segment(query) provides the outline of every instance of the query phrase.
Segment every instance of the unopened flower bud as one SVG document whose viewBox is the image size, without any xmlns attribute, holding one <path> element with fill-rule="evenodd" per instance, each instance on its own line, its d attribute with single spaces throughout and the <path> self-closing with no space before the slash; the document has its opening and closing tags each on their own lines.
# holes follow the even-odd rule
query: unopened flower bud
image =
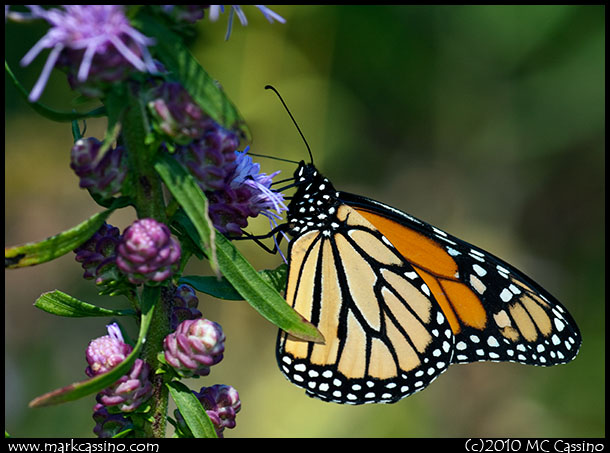
<svg viewBox="0 0 610 453">
<path fill-rule="evenodd" d="M 199 139 L 209 130 L 215 127 L 215 123 L 201 108 L 182 85 L 177 82 L 165 82 L 153 89 L 148 96 L 153 99 L 148 102 L 148 108 L 153 118 L 153 126 L 169 137 L 177 144 L 187 144 L 195 139 Z"/>
<path fill-rule="evenodd" d="M 197 309 L 198 301 L 195 290 L 189 284 L 182 284 L 177 286 L 174 292 L 170 324 L 170 329 L 175 330 L 182 321 L 197 319 L 202 317 L 201 312 Z"/>
<path fill-rule="evenodd" d="M 121 411 L 126 412 L 131 412 L 138 408 L 142 403 L 150 398 L 153 392 L 153 388 L 150 379 L 150 366 L 145 362 L 138 358 L 128 374 L 124 375 L 112 385 L 101 391 L 96 398 L 98 402 L 106 406 L 118 406 Z"/>
<path fill-rule="evenodd" d="M 231 386 L 218 384 L 210 387 L 202 387 L 200 392 L 193 392 L 202 405 L 215 428 L 218 437 L 223 437 L 223 432 L 225 428 L 233 429 L 236 425 L 236 414 L 241 410 L 241 403 L 237 390 Z M 192 435 L 178 409 L 173 412 L 178 423 L 178 429 L 187 435 Z"/>
<path fill-rule="evenodd" d="M 100 438 L 111 438 L 120 433 L 133 426 L 131 422 L 121 414 L 113 414 L 109 413 L 107 407 L 102 404 L 98 403 L 94 406 L 93 418 L 96 423 L 93 432 Z"/>
<path fill-rule="evenodd" d="M 223 357 L 225 336 L 220 325 L 209 320 L 199 319 L 183 321 L 174 333 L 167 335 L 163 343 L 165 359 L 168 363 L 186 377 L 196 375 L 205 376 L 209 374 L 211 366 L 221 361 Z"/>
<path fill-rule="evenodd" d="M 74 250 L 76 254 L 75 258 L 78 263 L 79 261 L 85 271 L 83 275 L 84 279 L 96 279 L 96 284 L 100 285 L 108 280 L 116 278 L 116 257 L 117 253 L 116 248 L 120 240 L 120 233 L 119 229 L 111 225 L 104 223 L 100 228 L 90 239 Z"/>
<path fill-rule="evenodd" d="M 133 349 L 130 345 L 124 342 L 119 326 L 115 323 L 107 325 L 108 335 L 94 339 L 90 342 L 86 352 L 86 359 L 89 365 L 84 372 L 90 377 L 93 377 L 108 372 L 119 364 L 130 354 Z"/>
<path fill-rule="evenodd" d="M 150 285 L 157 284 L 170 278 L 178 268 L 181 254 L 180 244 L 173 238 L 167 226 L 150 218 L 138 220 L 126 229 L 118 248 L 117 264 L 120 270 L 128 276 L 130 282 L 134 284 L 146 283 Z"/>
<path fill-rule="evenodd" d="M 227 178 L 234 173 L 236 166 L 236 158 L 235 151 L 239 143 L 237 135 L 223 128 L 216 123 L 213 128 L 209 129 L 202 137 L 185 146 L 177 147 L 175 155 L 176 159 L 186 167 L 196 180 L 204 192 L 225 188 Z"/>
<path fill-rule="evenodd" d="M 80 187 L 85 188 L 104 199 L 108 198 L 120 191 L 126 175 L 125 155 L 123 147 L 119 146 L 107 150 L 103 156 L 98 155 L 102 146 L 102 142 L 92 137 L 87 138 L 82 138 L 76 141 L 71 150 L 71 167 L 80 178 Z"/>
</svg>

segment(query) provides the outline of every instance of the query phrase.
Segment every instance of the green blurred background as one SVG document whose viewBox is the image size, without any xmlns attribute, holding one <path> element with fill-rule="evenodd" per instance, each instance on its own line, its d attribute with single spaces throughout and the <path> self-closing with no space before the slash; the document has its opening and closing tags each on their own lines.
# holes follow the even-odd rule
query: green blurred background
<svg viewBox="0 0 610 453">
<path fill-rule="evenodd" d="M 225 358 L 206 379 L 188 381 L 195 388 L 222 382 L 237 387 L 243 401 L 236 428 L 225 432 L 228 437 L 252 436 L 555 437 L 605 436 L 605 257 L 604 253 L 605 35 L 605 6 L 272 6 L 288 23 L 270 25 L 254 7 L 245 6 L 249 27 L 234 23 L 232 37 L 225 43 L 226 12 L 217 23 L 200 22 L 192 50 L 207 71 L 220 81 L 249 124 L 253 137 L 251 151 L 296 160 L 307 159 L 306 149 L 277 98 L 262 87 L 272 83 L 283 95 L 311 145 L 317 165 L 339 189 L 367 195 L 408 212 L 501 257 L 526 272 L 564 303 L 580 326 L 584 340 L 579 357 L 568 365 L 546 368 L 486 363 L 454 366 L 426 390 L 393 405 L 341 406 L 312 399 L 284 379 L 275 363 L 276 330 L 244 302 L 229 302 L 201 296 L 200 307 L 205 316 L 222 324 L 227 337 Z M 115 308 L 121 301 L 97 296 L 92 283 L 81 280 L 82 270 L 71 253 L 56 261 L 28 269 L 5 271 L 5 427 L 13 436 L 92 436 L 92 397 L 56 407 L 30 410 L 26 403 L 42 393 L 84 378 L 84 352 L 89 340 L 105 334 L 106 319 L 70 319 L 51 316 L 31 306 L 40 293 L 57 288 L 82 299 Z M 44 120 L 29 109 L 9 82 L 5 82 L 5 244 L 10 245 L 39 240 L 68 228 L 99 211 L 69 167 L 70 126 Z M 6 30 L 6 59 L 28 89 L 34 85 L 47 54 L 23 70 L 17 62 L 45 32 L 45 26 L 8 24 Z M 62 110 L 69 108 L 72 97 L 63 74 L 55 71 L 41 101 Z M 237 244 L 258 269 L 276 267 L 281 258 L 265 254 L 254 244 Z M 295 166 L 265 159 L 262 169 L 290 175 Z M 112 215 L 109 221 L 122 229 L 135 219 L 132 209 Z M 103 136 L 105 121 L 89 121 L 87 135 Z M 192 263 L 187 273 L 210 274 L 206 264 Z M 252 231 L 264 233 L 267 222 L 254 221 Z"/>
</svg>

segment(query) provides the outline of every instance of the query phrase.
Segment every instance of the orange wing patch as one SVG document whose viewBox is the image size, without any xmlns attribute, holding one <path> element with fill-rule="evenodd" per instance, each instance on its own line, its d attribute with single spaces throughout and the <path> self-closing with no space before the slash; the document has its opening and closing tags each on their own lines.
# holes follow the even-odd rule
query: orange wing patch
<svg viewBox="0 0 610 453">
<path fill-rule="evenodd" d="M 373 224 L 395 247 L 404 258 L 414 266 L 419 275 L 423 278 L 441 307 L 451 326 L 454 336 L 460 332 L 463 324 L 482 330 L 487 326 L 487 315 L 480 299 L 470 288 L 459 280 L 458 267 L 454 259 L 438 243 L 427 237 L 392 220 L 365 210 L 356 209 L 359 213 Z M 480 286 L 480 281 L 474 281 L 475 285 Z"/>
</svg>

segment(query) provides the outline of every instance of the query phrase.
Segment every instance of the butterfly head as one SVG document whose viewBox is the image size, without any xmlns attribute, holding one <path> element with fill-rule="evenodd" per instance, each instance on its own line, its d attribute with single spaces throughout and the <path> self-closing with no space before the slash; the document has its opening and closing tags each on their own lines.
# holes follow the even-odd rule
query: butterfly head
<svg viewBox="0 0 610 453">
<path fill-rule="evenodd" d="M 338 194 L 330 181 L 319 172 L 313 164 L 301 161 L 294 174 L 297 190 L 288 208 L 288 220 L 290 227 L 289 232 L 293 235 L 300 235 L 311 229 L 324 229 L 334 221 L 336 209 L 339 203 Z"/>
</svg>

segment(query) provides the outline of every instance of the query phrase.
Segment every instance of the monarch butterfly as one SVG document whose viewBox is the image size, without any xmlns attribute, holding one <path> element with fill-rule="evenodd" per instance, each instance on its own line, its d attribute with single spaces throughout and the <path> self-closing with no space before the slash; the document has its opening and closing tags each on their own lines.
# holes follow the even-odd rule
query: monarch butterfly
<svg viewBox="0 0 610 453">
<path fill-rule="evenodd" d="M 284 188 L 298 187 L 288 206 L 287 222 L 270 232 L 287 231 L 293 238 L 288 247 L 288 277 L 285 297 L 287 303 L 318 328 L 326 340 L 323 344 L 299 340 L 280 330 L 277 338 L 276 359 L 286 379 L 305 389 L 308 395 L 327 401 L 346 404 L 393 403 L 425 388 L 453 363 L 469 363 L 479 361 L 506 361 L 539 366 L 548 366 L 570 362 L 577 355 L 582 341 L 578 327 L 570 314 L 553 296 L 528 277 L 501 259 L 389 205 L 361 196 L 335 190 L 331 182 L 316 170 L 309 145 L 278 91 L 267 85 L 279 98 L 307 146 L 312 163 L 300 162 L 294 173 L 294 183 Z"/>
<path fill-rule="evenodd" d="M 331 182 L 317 171 L 313 164 L 301 161 L 294 175 L 297 189 L 288 207 L 287 230 L 293 238 L 288 247 L 288 274 L 286 300 L 293 308 L 317 327 L 326 339 L 324 344 L 301 341 L 279 330 L 276 352 L 278 364 L 287 379 L 306 390 L 308 395 L 327 401 L 350 404 L 393 403 L 426 387 L 452 364 L 482 361 L 509 361 L 532 365 L 548 366 L 569 362 L 575 357 L 581 344 L 581 335 L 573 318 L 555 298 L 527 276 L 497 257 L 410 215 L 372 199 L 335 190 Z"/>
</svg>

